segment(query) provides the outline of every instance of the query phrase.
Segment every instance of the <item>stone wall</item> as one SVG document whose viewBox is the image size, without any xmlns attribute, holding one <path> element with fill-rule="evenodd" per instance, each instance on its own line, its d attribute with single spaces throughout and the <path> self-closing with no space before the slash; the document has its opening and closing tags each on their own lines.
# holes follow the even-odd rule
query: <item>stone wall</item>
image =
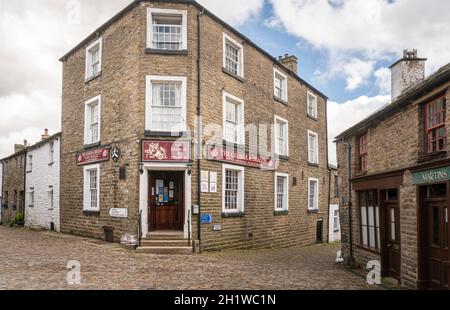
<svg viewBox="0 0 450 310">
<path fill-rule="evenodd" d="M 187 76 L 187 123 L 190 130 L 194 128 L 197 99 L 197 75 L 196 64 L 197 36 L 197 8 L 191 5 L 164 3 L 149 3 L 145 2 L 131 10 L 102 33 L 103 41 L 102 75 L 86 84 L 84 80 L 85 49 L 81 48 L 64 61 L 62 114 L 61 205 L 61 230 L 65 232 L 103 239 L 103 226 L 114 226 L 116 240 L 124 233 L 132 233 L 137 231 L 139 203 L 139 141 L 145 137 L 145 115 L 146 75 Z M 326 240 L 326 225 L 328 218 L 328 181 L 326 122 L 326 100 L 318 95 L 318 120 L 307 117 L 307 91 L 312 91 L 308 86 L 288 74 L 289 100 L 287 105 L 273 99 L 273 61 L 205 13 L 201 18 L 201 96 L 203 124 L 222 124 L 222 91 L 227 92 L 245 100 L 245 124 L 274 124 L 274 114 L 289 120 L 290 158 L 281 160 L 278 171 L 290 174 L 290 192 L 289 215 L 274 216 L 274 172 L 245 167 L 245 216 L 241 218 L 222 218 L 222 164 L 202 159 L 201 170 L 218 172 L 218 194 L 202 193 L 202 212 L 212 214 L 214 223 L 223 225 L 221 231 L 213 233 L 211 225 L 201 225 L 203 250 L 230 248 L 264 247 L 309 244 L 316 242 L 316 223 L 319 218 L 324 220 L 324 240 Z M 88 216 L 83 214 L 83 168 L 75 165 L 75 154 L 84 150 L 83 137 L 84 101 L 102 95 L 101 120 L 101 146 L 119 146 L 123 155 L 118 165 L 111 161 L 101 163 L 100 198 L 100 215 Z M 146 8 L 151 6 L 161 8 L 171 8 L 188 11 L 188 55 L 166 55 L 146 53 Z M 243 81 L 222 72 L 222 39 L 223 31 L 244 44 L 245 77 Z M 319 136 L 319 166 L 310 166 L 307 162 L 307 130 L 315 131 Z M 308 177 L 320 179 L 320 193 L 319 212 L 308 213 Z M 128 219 L 111 219 L 107 211 L 112 207 L 126 207 L 130 210 Z M 192 204 L 197 202 L 197 177 L 199 170 L 195 161 L 192 168 Z M 118 170 L 121 166 L 127 169 L 126 180 L 118 180 Z M 197 221 L 195 216 L 192 224 L 194 240 L 197 235 Z M 278 69 L 283 69 L 281 65 L 275 64 Z M 203 136 L 204 142 L 211 137 Z"/>
</svg>

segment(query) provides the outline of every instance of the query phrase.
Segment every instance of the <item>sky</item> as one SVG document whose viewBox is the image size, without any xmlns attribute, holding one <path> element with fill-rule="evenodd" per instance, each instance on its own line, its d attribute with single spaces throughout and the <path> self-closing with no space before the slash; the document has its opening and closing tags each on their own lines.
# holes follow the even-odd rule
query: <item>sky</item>
<svg viewBox="0 0 450 310">
<path fill-rule="evenodd" d="M 390 102 L 390 65 L 400 58 L 404 49 L 418 49 L 419 56 L 428 58 L 426 69 L 427 76 L 450 61 L 450 19 L 442 17 L 438 12 L 450 12 L 450 1 L 432 0 L 254 0 L 198 0 L 201 4 L 236 28 L 272 55 L 295 54 L 299 59 L 299 75 L 329 97 L 329 128 L 330 162 L 336 164 L 336 156 L 332 138 Z M 129 3 L 132 0 L 0 0 L 0 130 L 0 159 L 13 153 L 13 145 L 27 139 L 29 143 L 38 142 L 45 127 L 54 133 L 60 130 L 61 76 L 62 67 L 58 59 Z"/>
</svg>

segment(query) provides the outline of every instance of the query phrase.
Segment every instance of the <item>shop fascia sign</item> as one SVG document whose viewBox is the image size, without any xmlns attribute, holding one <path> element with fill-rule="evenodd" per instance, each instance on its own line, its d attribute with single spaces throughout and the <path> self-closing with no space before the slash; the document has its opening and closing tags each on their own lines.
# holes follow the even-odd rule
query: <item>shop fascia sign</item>
<svg viewBox="0 0 450 310">
<path fill-rule="evenodd" d="M 147 140 L 143 140 L 142 143 L 142 162 L 164 162 L 185 163 L 189 163 L 191 155 L 191 145 L 190 141 L 165 141 Z"/>
<path fill-rule="evenodd" d="M 229 149 L 219 146 L 208 146 L 208 160 L 217 161 L 245 166 L 270 170 L 275 170 L 277 165 L 277 161 L 272 157 L 263 157 L 258 155 L 254 156 L 242 151 L 233 148 Z"/>
<path fill-rule="evenodd" d="M 450 180 L 450 167 L 445 167 L 441 168 L 413 173 L 413 184 L 416 185 L 423 184 L 427 184 L 441 181 L 445 181 Z"/>
<path fill-rule="evenodd" d="M 106 147 L 104 147 L 92 150 L 77 153 L 76 158 L 76 162 L 78 166 L 92 164 L 104 161 L 108 161 L 110 158 L 110 146 Z"/>
</svg>

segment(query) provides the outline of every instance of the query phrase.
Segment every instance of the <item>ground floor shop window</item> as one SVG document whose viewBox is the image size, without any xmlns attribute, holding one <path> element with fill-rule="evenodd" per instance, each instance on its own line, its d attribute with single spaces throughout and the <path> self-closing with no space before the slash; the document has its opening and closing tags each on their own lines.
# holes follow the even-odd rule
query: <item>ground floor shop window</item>
<svg viewBox="0 0 450 310">
<path fill-rule="evenodd" d="M 379 210 L 379 206 L 376 191 L 363 191 L 358 193 L 360 214 L 361 245 L 364 247 L 378 251 L 380 248 L 380 229 Z"/>
</svg>

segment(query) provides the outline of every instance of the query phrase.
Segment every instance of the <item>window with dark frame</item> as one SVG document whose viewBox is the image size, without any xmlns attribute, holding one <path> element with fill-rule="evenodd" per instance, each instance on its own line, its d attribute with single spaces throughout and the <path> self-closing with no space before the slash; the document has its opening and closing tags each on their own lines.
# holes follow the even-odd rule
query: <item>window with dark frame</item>
<svg viewBox="0 0 450 310">
<path fill-rule="evenodd" d="M 335 175 L 334 178 L 334 191 L 335 197 L 339 197 L 339 176 Z"/>
<path fill-rule="evenodd" d="M 365 134 L 359 137 L 359 142 L 358 146 L 359 150 L 359 171 L 362 172 L 366 172 L 367 170 L 367 134 Z"/>
<path fill-rule="evenodd" d="M 446 142 L 446 133 L 445 120 L 446 116 L 445 109 L 445 98 L 446 97 L 442 96 L 426 104 L 424 109 L 425 117 L 425 127 L 426 149 L 428 154 L 444 151 L 445 146 Z"/>
<path fill-rule="evenodd" d="M 367 248 L 371 250 L 379 251 L 380 247 L 380 232 L 379 209 L 377 191 L 374 190 L 370 191 L 364 191 L 358 192 L 359 203 L 360 217 L 360 230 L 361 234 L 360 243 L 362 247 Z"/>
</svg>

